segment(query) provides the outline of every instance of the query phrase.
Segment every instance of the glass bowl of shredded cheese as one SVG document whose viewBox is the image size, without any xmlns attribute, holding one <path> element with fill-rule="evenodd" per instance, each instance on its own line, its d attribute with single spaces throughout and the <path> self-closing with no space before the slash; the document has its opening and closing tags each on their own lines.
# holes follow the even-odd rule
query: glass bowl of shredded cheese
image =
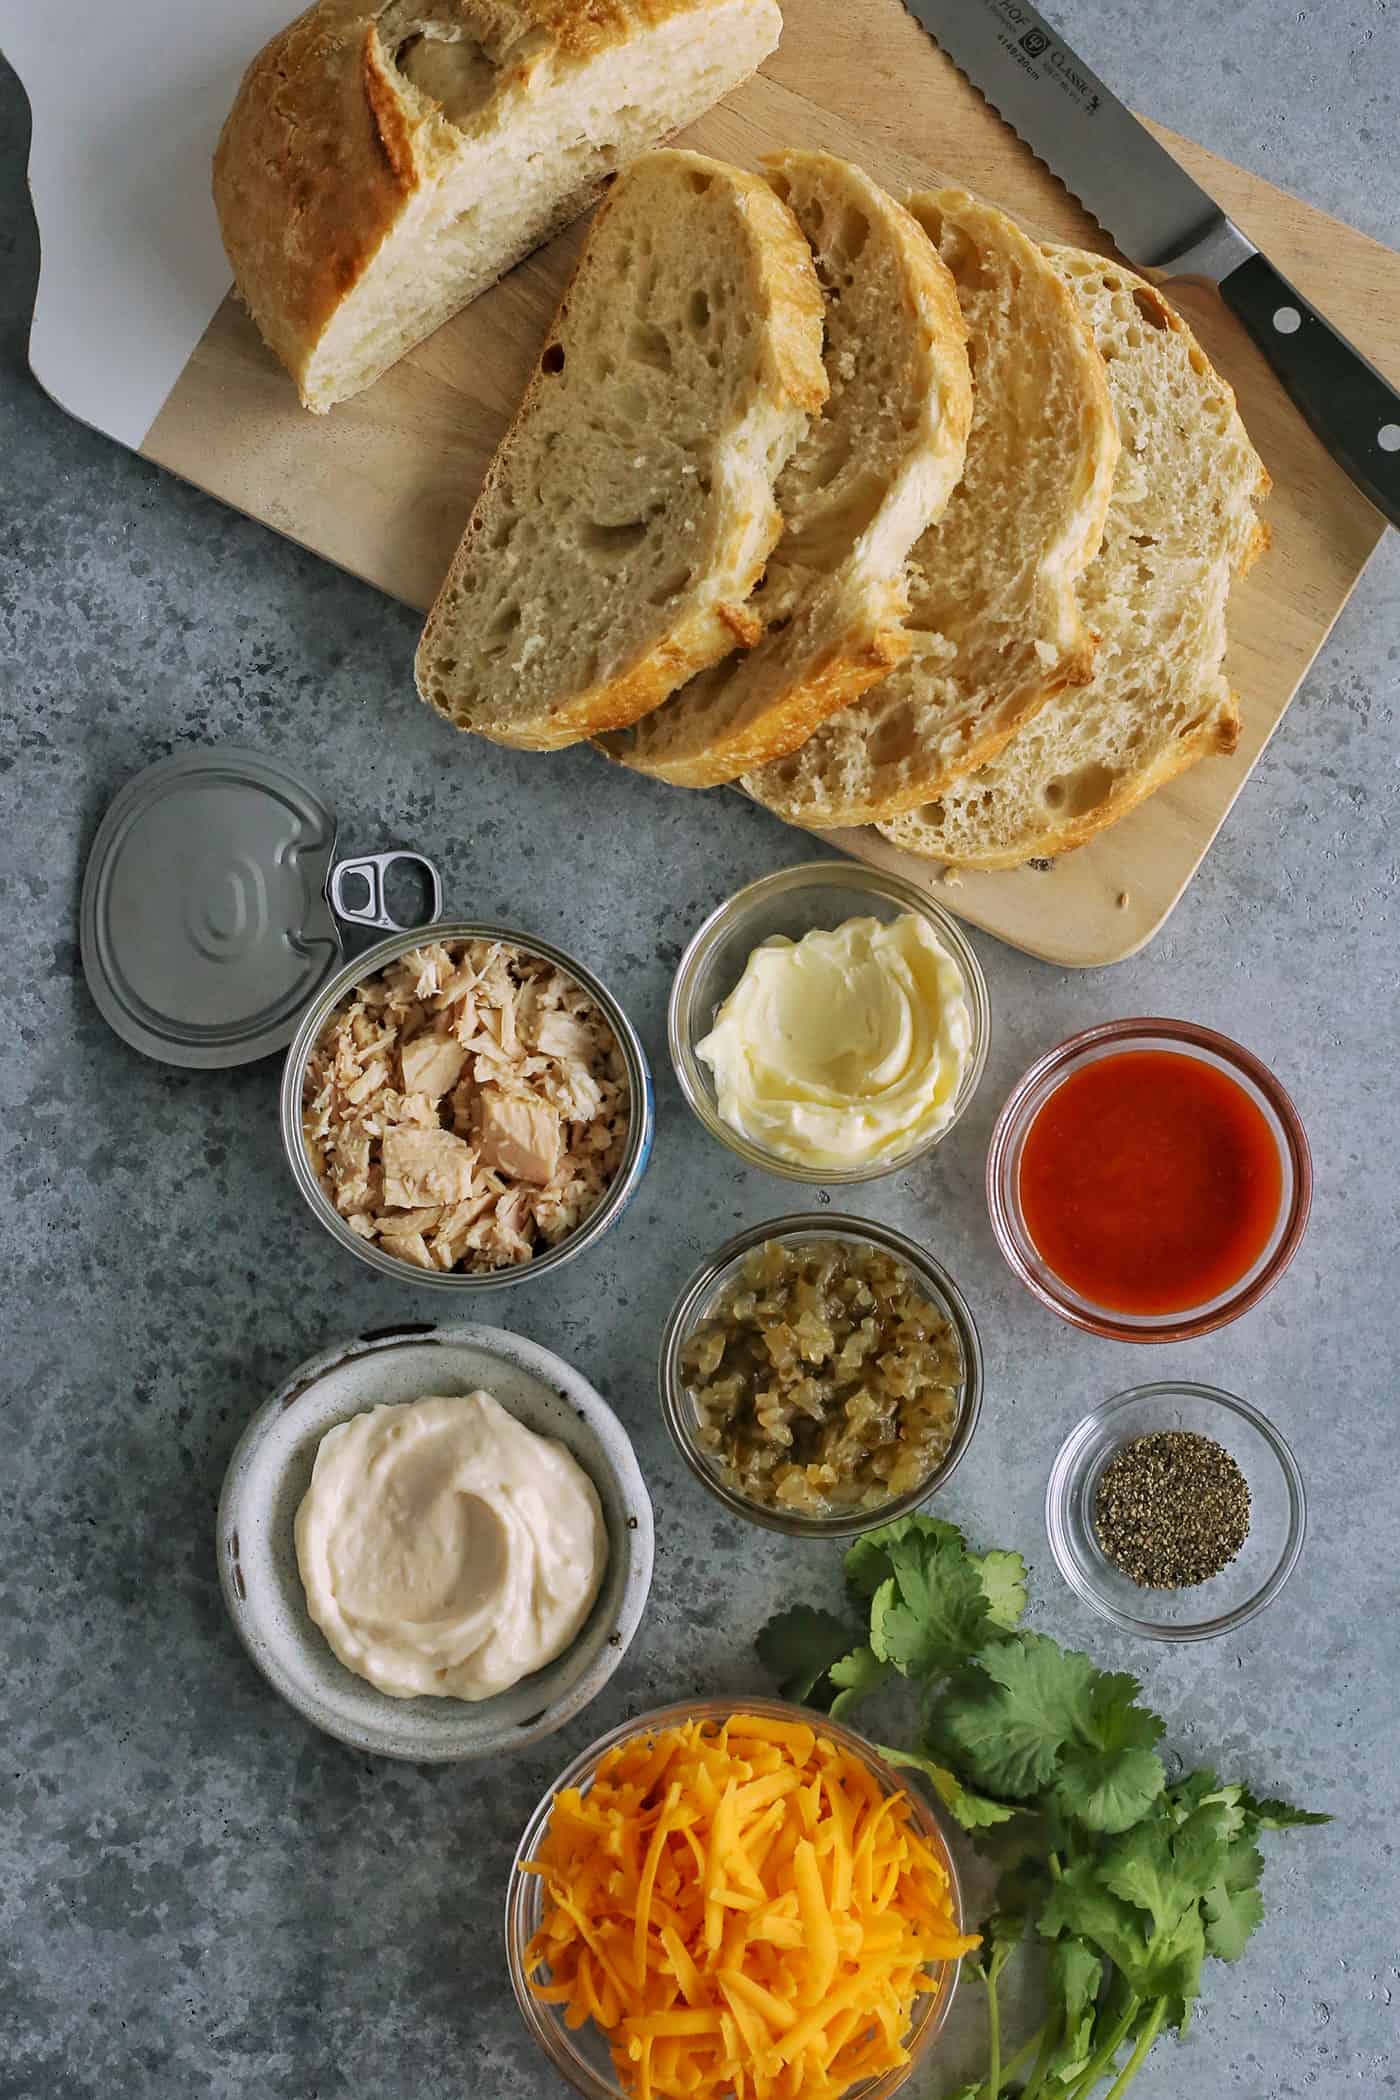
<svg viewBox="0 0 1400 2100">
<path fill-rule="evenodd" d="M 929 2054 L 950 2011 L 962 1956 L 978 1943 L 964 1933 L 957 1872 L 934 1809 L 848 1728 L 796 1706 L 763 1699 L 689 1702 L 660 1709 L 615 1729 L 570 1765 L 534 1812 L 517 1851 L 506 1902 L 506 1944 L 512 1984 L 524 2020 L 552 2066 L 587 2100 L 731 2100 L 888 2100 Z"/>
</svg>

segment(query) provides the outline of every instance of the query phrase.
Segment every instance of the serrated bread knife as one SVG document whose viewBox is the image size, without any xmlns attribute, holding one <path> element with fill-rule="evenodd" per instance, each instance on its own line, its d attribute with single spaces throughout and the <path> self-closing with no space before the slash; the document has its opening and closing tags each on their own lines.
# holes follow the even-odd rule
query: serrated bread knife
<svg viewBox="0 0 1400 2100">
<path fill-rule="evenodd" d="M 1171 277 L 1209 279 L 1251 336 L 1319 438 L 1390 524 L 1400 525 L 1400 393 L 1292 286 L 1035 9 L 1020 0 L 905 0 L 909 10 L 996 110 L 1093 215 L 1132 264 Z"/>
</svg>

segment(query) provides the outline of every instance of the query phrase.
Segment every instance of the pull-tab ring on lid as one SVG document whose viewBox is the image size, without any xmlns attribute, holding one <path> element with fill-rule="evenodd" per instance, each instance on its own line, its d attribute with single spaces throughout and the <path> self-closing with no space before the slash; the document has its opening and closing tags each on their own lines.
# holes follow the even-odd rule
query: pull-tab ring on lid
<svg viewBox="0 0 1400 2100">
<path fill-rule="evenodd" d="M 335 862 L 327 881 L 326 894 L 335 917 L 349 924 L 399 931 L 410 931 L 418 924 L 431 924 L 442 916 L 443 892 L 439 872 L 429 858 L 415 851 L 397 850 L 345 859 Z M 410 863 L 424 873 L 429 887 L 430 909 L 426 919 L 404 923 L 397 920 L 388 912 L 385 890 L 388 871 L 398 863 Z M 368 896 L 365 904 L 351 904 L 345 897 L 346 880 L 357 877 L 367 885 Z"/>
</svg>

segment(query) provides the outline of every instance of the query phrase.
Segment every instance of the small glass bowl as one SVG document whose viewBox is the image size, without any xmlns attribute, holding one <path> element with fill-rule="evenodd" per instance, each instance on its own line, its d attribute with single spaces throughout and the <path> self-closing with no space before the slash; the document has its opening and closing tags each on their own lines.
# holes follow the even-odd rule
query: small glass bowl
<svg viewBox="0 0 1400 2100">
<path fill-rule="evenodd" d="M 689 1279 L 672 1308 L 661 1339 L 659 1385 L 664 1419 L 683 1459 L 697 1479 L 732 1513 L 789 1536 L 827 1539 L 857 1535 L 913 1510 L 947 1483 L 967 1450 L 980 1414 L 983 1380 L 981 1346 L 970 1309 L 955 1283 L 939 1263 L 906 1236 L 867 1219 L 816 1212 L 789 1215 L 749 1228 L 720 1246 Z M 950 1446 L 938 1464 L 911 1490 L 876 1507 L 814 1516 L 766 1505 L 732 1488 L 699 1438 L 697 1413 L 680 1368 L 683 1346 L 750 1251 L 772 1239 L 790 1246 L 831 1239 L 872 1246 L 895 1256 L 950 1324 L 958 1343 L 963 1369 L 958 1416 Z"/>
<path fill-rule="evenodd" d="M 858 862 L 829 859 L 780 870 L 743 888 L 711 914 L 688 944 L 676 972 L 668 1009 L 668 1039 L 673 1064 L 688 1104 L 709 1132 L 751 1165 L 790 1179 L 820 1185 L 856 1184 L 900 1171 L 943 1141 L 964 1112 L 981 1079 L 990 1040 L 990 1006 L 985 979 L 976 955 L 956 921 L 912 882 Z M 947 1124 L 895 1159 L 848 1168 L 813 1167 L 785 1160 L 742 1135 L 721 1118 L 712 1074 L 696 1048 L 712 1028 L 718 1010 L 736 986 L 754 949 L 775 934 L 797 941 L 814 929 L 833 930 L 855 915 L 889 921 L 910 912 L 926 922 L 959 969 L 972 1025 L 971 1048 Z"/>
<path fill-rule="evenodd" d="M 651 1157 L 654 1133 L 654 1092 L 650 1068 L 638 1033 L 609 989 L 575 958 L 540 938 L 500 925 L 445 920 L 394 935 L 351 960 L 326 985 L 305 1012 L 286 1057 L 278 1105 L 283 1146 L 298 1188 L 323 1227 L 345 1248 L 383 1275 L 417 1287 L 443 1289 L 463 1295 L 487 1292 L 538 1278 L 563 1266 L 594 1243 L 615 1224 L 636 1193 Z M 484 1272 L 426 1270 L 393 1255 L 352 1231 L 325 1191 L 307 1153 L 302 1124 L 303 1084 L 309 1058 L 332 1012 L 346 995 L 403 955 L 426 944 L 472 939 L 496 941 L 546 960 L 575 981 L 594 1001 L 617 1041 L 628 1077 L 630 1118 L 626 1144 L 613 1181 L 594 1210 L 562 1240 L 524 1263 Z"/>
<path fill-rule="evenodd" d="M 1090 1608 L 1123 1631 L 1160 1641 L 1189 1642 L 1216 1638 L 1241 1626 L 1276 1598 L 1297 1562 L 1305 1538 L 1306 1508 L 1302 1476 L 1288 1443 L 1258 1410 L 1223 1391 L 1199 1385 L 1167 1382 L 1142 1386 L 1110 1399 L 1079 1421 L 1059 1451 L 1047 1486 L 1045 1514 L 1051 1549 L 1062 1577 Z M 1107 1463 L 1123 1444 L 1148 1433 L 1176 1430 L 1195 1432 L 1226 1448 L 1244 1474 L 1250 1494 L 1250 1532 L 1238 1556 L 1217 1576 L 1193 1588 L 1158 1590 L 1137 1585 L 1108 1559 L 1099 1543 L 1093 1514 L 1099 1482 Z"/>
<path fill-rule="evenodd" d="M 1191 1022 L 1158 1017 L 1137 1017 L 1102 1024 L 1070 1038 L 1038 1059 L 1017 1084 L 996 1121 L 986 1161 L 986 1192 L 994 1235 L 1010 1268 L 1037 1297 L 1070 1324 L 1106 1338 L 1142 1343 L 1172 1342 L 1200 1336 L 1232 1322 L 1256 1304 L 1278 1280 L 1294 1256 L 1308 1221 L 1312 1188 L 1311 1156 L 1303 1126 L 1291 1099 L 1268 1067 L 1232 1039 Z M 1086 1065 L 1128 1050 L 1163 1050 L 1196 1058 L 1223 1071 L 1243 1089 L 1265 1120 L 1278 1150 L 1281 1180 L 1279 1207 L 1270 1237 L 1252 1267 L 1226 1291 L 1200 1305 L 1176 1311 L 1138 1315 L 1106 1308 L 1079 1294 L 1044 1261 L 1027 1228 L 1020 1202 L 1020 1162 L 1027 1135 L 1040 1109 L 1064 1081 Z"/>
<path fill-rule="evenodd" d="M 543 1839 L 557 1792 L 573 1786 L 586 1792 L 605 1753 L 626 1739 L 699 1719 L 721 1722 L 737 1712 L 786 1721 L 803 1721 L 861 1760 L 886 1794 L 903 1794 L 909 1802 L 911 1825 L 930 1846 L 948 1875 L 950 1903 L 956 1927 L 962 1931 L 963 1909 L 957 1870 L 940 1821 L 926 1797 L 882 1761 L 864 1740 L 845 1726 L 803 1708 L 773 1700 L 729 1698 L 684 1702 L 654 1710 L 619 1726 L 582 1753 L 560 1776 L 532 1813 L 517 1850 L 507 1890 L 505 1917 L 506 1954 L 512 1987 L 525 2024 L 553 2068 L 586 2100 L 630 2100 L 616 2079 L 604 2037 L 591 2022 L 572 2032 L 564 2023 L 562 2007 L 539 2002 L 529 1989 L 525 1952 L 542 1919 L 546 1898 L 541 1876 L 523 1872 L 523 1863 L 535 1856 Z M 847 2100 L 889 2100 L 926 2060 L 950 2013 L 961 1968 L 960 1960 L 940 1963 L 931 1971 L 931 1990 L 916 2003 L 914 2023 L 906 2039 L 909 2063 L 852 2087 Z"/>
</svg>

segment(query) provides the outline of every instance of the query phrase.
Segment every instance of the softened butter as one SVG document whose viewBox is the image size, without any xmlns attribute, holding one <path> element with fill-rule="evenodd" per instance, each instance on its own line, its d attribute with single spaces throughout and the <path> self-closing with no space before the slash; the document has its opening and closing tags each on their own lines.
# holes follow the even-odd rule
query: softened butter
<svg viewBox="0 0 1400 2100">
<path fill-rule="evenodd" d="M 859 1169 L 903 1158 L 949 1123 L 972 1046 L 972 1023 L 960 970 L 925 920 L 910 912 L 888 922 L 856 916 L 833 930 L 812 930 L 797 941 L 775 935 L 757 947 L 696 1053 L 713 1071 L 719 1116 L 739 1134 L 777 1158 L 812 1168 Z"/>
</svg>

